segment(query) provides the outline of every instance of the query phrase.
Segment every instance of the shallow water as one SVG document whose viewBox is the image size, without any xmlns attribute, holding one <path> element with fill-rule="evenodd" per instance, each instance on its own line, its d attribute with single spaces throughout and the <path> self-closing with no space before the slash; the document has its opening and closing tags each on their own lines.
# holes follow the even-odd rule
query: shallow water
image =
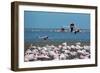
<svg viewBox="0 0 100 73">
<path fill-rule="evenodd" d="M 48 41 L 63 41 L 61 42 L 66 41 L 82 41 L 80 42 L 90 41 L 90 32 L 80 32 L 76 34 L 75 34 L 71 32 L 55 32 L 51 31 L 53 32 L 47 31 L 24 31 L 24 41 L 28 43 L 31 42 L 38 42 L 44 40 L 39 38 L 41 36 L 48 36 Z"/>
</svg>

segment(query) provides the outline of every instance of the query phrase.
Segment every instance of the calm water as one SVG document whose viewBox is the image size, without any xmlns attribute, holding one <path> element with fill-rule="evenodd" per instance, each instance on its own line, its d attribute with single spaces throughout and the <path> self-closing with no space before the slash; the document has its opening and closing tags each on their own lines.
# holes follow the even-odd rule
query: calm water
<svg viewBox="0 0 100 73">
<path fill-rule="evenodd" d="M 43 39 L 38 38 L 41 36 L 48 36 L 48 40 L 53 41 L 51 40 L 56 41 L 84 41 L 82 42 L 86 41 L 90 41 L 90 32 L 80 32 L 76 34 L 69 32 L 57 32 L 43 31 L 29 31 L 25 30 L 24 33 L 24 41 L 27 42 L 35 42 L 43 40 Z"/>
</svg>

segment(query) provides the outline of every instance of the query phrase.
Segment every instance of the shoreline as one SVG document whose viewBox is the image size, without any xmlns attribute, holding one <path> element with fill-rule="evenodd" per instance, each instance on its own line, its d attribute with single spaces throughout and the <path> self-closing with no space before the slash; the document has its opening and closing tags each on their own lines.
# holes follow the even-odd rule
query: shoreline
<svg viewBox="0 0 100 73">
<path fill-rule="evenodd" d="M 55 41 L 40 41 L 36 42 L 25 42 L 24 45 L 25 50 L 28 49 L 31 44 L 35 46 L 39 46 L 42 47 L 48 45 L 52 45 L 57 46 L 65 42 L 68 43 L 66 44 L 70 46 L 73 45 L 75 46 L 77 42 L 80 42 L 82 44 L 79 46 L 84 46 L 85 45 L 90 46 L 90 41 L 57 41 L 59 42 Z"/>
</svg>

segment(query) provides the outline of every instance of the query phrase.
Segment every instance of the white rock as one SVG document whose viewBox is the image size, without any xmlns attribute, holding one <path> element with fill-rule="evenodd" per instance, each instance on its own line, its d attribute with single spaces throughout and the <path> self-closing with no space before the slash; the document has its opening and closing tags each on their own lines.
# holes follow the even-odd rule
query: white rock
<svg viewBox="0 0 100 73">
<path fill-rule="evenodd" d="M 67 43 L 65 42 L 61 44 L 64 46 L 67 46 Z"/>
<path fill-rule="evenodd" d="M 71 48 L 75 48 L 75 46 L 73 45 L 71 45 Z"/>
<path fill-rule="evenodd" d="M 76 45 L 81 45 L 81 43 L 79 42 L 77 42 Z"/>
<path fill-rule="evenodd" d="M 62 53 L 60 56 L 60 60 L 65 59 L 66 59 L 66 56 Z"/>
<path fill-rule="evenodd" d="M 70 50 L 72 48 L 70 46 L 66 46 L 68 47 L 66 48 Z"/>
<path fill-rule="evenodd" d="M 33 52 L 29 49 L 27 49 L 25 53 L 26 54 L 32 53 Z"/>
</svg>

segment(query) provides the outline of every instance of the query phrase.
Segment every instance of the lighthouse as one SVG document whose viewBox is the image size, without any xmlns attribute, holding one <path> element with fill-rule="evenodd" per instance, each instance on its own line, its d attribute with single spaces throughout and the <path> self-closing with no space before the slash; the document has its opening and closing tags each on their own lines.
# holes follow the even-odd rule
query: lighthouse
<svg viewBox="0 0 100 73">
<path fill-rule="evenodd" d="M 75 25 L 76 24 L 72 23 L 70 25 L 70 32 L 73 32 L 75 27 Z"/>
</svg>

